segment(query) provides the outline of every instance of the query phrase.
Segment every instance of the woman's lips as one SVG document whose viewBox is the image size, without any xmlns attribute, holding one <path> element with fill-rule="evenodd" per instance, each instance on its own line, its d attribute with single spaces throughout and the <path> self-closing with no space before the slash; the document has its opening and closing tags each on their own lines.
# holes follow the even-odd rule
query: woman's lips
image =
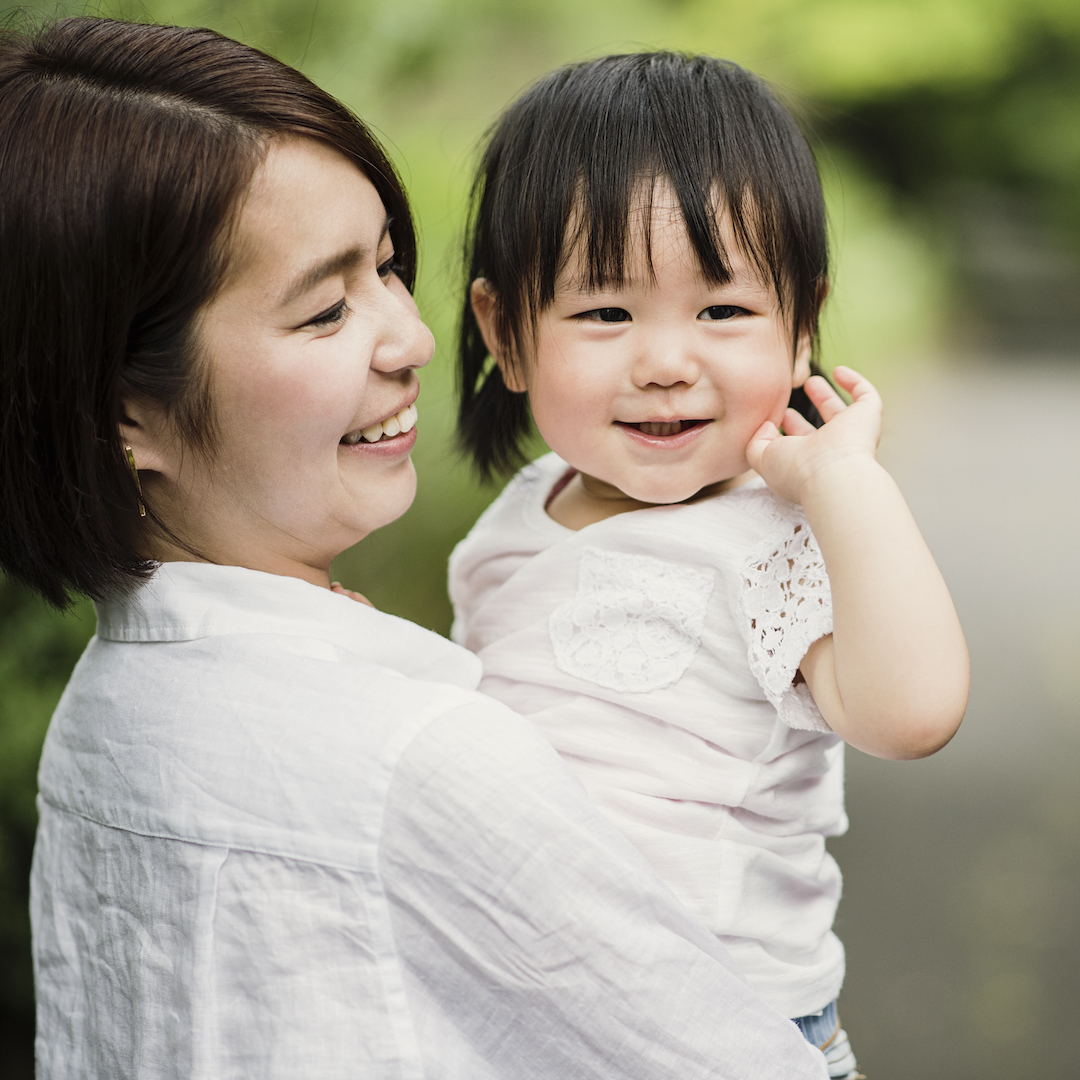
<svg viewBox="0 0 1080 1080">
<path fill-rule="evenodd" d="M 410 453 L 416 441 L 417 433 L 416 426 L 411 429 L 393 436 L 384 435 L 375 442 L 368 442 L 361 439 L 354 443 L 346 443 L 344 439 L 339 444 L 341 449 L 347 452 L 366 456 L 391 457 L 406 455 Z"/>
<path fill-rule="evenodd" d="M 363 428 L 353 429 L 340 440 L 343 445 L 356 445 L 362 442 L 372 444 L 389 440 L 412 431 L 417 421 L 418 413 L 415 403 L 410 403 L 395 414 L 381 421 Z"/>
<path fill-rule="evenodd" d="M 712 421 L 708 420 L 682 420 L 680 421 L 666 421 L 644 422 L 633 424 L 617 421 L 616 425 L 636 444 L 652 448 L 675 449 L 684 447 L 697 438 Z"/>
<path fill-rule="evenodd" d="M 370 455 L 392 457 L 408 454 L 414 446 L 416 438 L 417 409 L 414 401 L 386 419 L 364 428 L 351 431 L 340 440 L 340 445 L 354 452 Z"/>
</svg>

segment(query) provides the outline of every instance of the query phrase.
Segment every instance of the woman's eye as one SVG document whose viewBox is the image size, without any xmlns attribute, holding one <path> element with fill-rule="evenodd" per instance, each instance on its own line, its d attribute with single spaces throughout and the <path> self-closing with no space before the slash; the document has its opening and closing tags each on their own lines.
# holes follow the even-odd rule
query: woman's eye
<svg viewBox="0 0 1080 1080">
<path fill-rule="evenodd" d="M 386 281 L 392 274 L 400 273 L 401 267 L 394 256 L 393 256 L 381 264 L 380 264 L 377 271 L 380 278 Z"/>
<path fill-rule="evenodd" d="M 619 323 L 631 321 L 630 313 L 624 309 L 611 307 L 596 309 L 582 313 L 578 318 L 609 323 Z"/>
<path fill-rule="evenodd" d="M 707 321 L 726 321 L 740 315 L 746 315 L 751 313 L 746 309 L 741 307 L 729 305 L 716 305 L 705 308 L 699 315 L 697 319 Z"/>
<path fill-rule="evenodd" d="M 303 327 L 313 327 L 317 328 L 335 325 L 343 322 L 348 313 L 347 302 L 343 299 L 331 308 L 318 315 L 303 325 Z"/>
</svg>

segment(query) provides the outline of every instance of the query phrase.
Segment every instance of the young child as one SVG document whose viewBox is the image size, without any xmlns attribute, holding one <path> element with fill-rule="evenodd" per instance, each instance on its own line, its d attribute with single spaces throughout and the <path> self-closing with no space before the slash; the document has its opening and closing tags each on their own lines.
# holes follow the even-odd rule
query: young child
<svg viewBox="0 0 1080 1080">
<path fill-rule="evenodd" d="M 966 648 L 947 590 L 894 483 L 875 461 L 881 405 L 873 386 L 848 368 L 833 375 L 854 400 L 847 408 L 825 378 L 811 374 L 819 310 L 828 289 L 824 205 L 812 154 L 794 121 L 754 75 L 709 57 L 652 53 L 609 57 L 557 70 L 523 95 L 494 126 L 477 180 L 469 236 L 471 286 L 461 335 L 461 435 L 482 473 L 519 463 L 530 414 L 553 452 L 521 470 L 453 554 L 450 572 L 456 639 L 480 654 L 486 690 L 539 724 L 594 797 L 678 895 L 725 943 L 752 985 L 826 1051 L 832 1077 L 859 1075 L 834 1007 L 844 974 L 844 951 L 831 929 L 842 883 L 824 838 L 843 833 L 843 743 L 890 759 L 924 757 L 947 743 L 961 721 L 968 687 Z"/>
</svg>

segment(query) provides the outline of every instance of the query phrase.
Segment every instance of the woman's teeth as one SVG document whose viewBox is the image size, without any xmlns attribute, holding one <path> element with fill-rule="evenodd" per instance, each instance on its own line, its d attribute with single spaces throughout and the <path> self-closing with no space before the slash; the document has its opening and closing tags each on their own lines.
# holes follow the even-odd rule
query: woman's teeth
<svg viewBox="0 0 1080 1080">
<path fill-rule="evenodd" d="M 384 437 L 391 438 L 411 430 L 417 421 L 418 412 L 415 404 L 411 404 L 395 415 L 381 422 L 368 427 L 350 432 L 340 440 L 344 445 L 355 445 L 362 440 L 371 443 L 377 442 Z"/>
</svg>

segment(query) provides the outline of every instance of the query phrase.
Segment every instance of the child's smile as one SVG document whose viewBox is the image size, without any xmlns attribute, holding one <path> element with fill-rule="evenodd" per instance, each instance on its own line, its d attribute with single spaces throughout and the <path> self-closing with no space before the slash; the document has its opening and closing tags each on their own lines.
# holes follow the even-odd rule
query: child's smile
<svg viewBox="0 0 1080 1080">
<path fill-rule="evenodd" d="M 661 187 L 654 198 L 650 240 L 652 268 L 642 257 L 632 258 L 624 284 L 594 292 L 581 284 L 583 273 L 573 257 L 557 282 L 554 302 L 538 318 L 536 347 L 519 376 L 506 375 L 513 389 L 527 389 L 536 425 L 550 447 L 584 475 L 578 487 L 593 478 L 622 494 L 632 504 L 676 503 L 748 471 L 745 446 L 765 419 L 780 425 L 792 388 L 808 377 L 809 340 L 793 347 L 791 333 L 772 287 L 760 281 L 736 243 L 731 227 L 725 220 L 722 232 L 732 279 L 722 285 L 709 281 L 701 271 L 673 197 Z M 643 234 L 632 250 L 645 251 Z"/>
<path fill-rule="evenodd" d="M 624 428 L 629 436 L 643 440 L 647 445 L 670 447 L 681 446 L 705 430 L 705 426 L 711 423 L 711 419 L 659 419 L 639 422 L 616 421 L 616 424 Z"/>
</svg>

